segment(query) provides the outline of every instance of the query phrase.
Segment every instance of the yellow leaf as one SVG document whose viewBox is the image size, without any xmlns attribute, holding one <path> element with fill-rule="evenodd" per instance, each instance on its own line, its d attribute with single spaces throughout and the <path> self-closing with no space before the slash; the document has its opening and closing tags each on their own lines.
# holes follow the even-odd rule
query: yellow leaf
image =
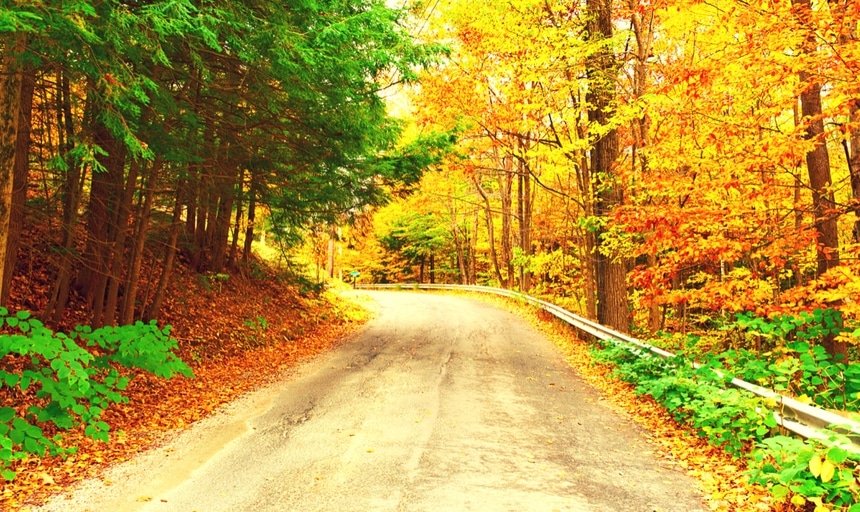
<svg viewBox="0 0 860 512">
<path fill-rule="evenodd" d="M 819 505 L 815 507 L 814 512 L 831 512 L 831 510 L 828 506 L 824 505 Z"/>
<path fill-rule="evenodd" d="M 828 460 L 824 460 L 821 465 L 820 471 L 821 473 L 820 475 L 822 482 L 829 482 L 833 477 L 835 473 L 835 466 Z"/>
<path fill-rule="evenodd" d="M 806 503 L 806 499 L 802 496 L 798 495 L 794 495 L 791 499 L 791 503 L 796 506 L 802 506 Z"/>
<path fill-rule="evenodd" d="M 815 454 L 809 462 L 809 469 L 813 476 L 818 477 L 821 472 L 822 461 L 819 455 Z"/>
</svg>

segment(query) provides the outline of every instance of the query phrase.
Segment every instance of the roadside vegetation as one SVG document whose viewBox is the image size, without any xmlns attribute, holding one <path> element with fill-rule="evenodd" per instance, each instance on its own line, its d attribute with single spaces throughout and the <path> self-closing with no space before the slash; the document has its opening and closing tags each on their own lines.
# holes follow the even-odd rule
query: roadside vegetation
<svg viewBox="0 0 860 512">
<path fill-rule="evenodd" d="M 409 10 L 389 8 L 385 2 L 298 1 L 286 8 L 278 2 L 195 2 L 184 0 L 133 2 L 9 2 L 0 8 L 0 474 L 3 482 L 0 509 L 15 509 L 151 444 L 170 429 L 181 427 L 301 359 L 329 348 L 361 315 L 327 294 L 321 274 L 308 276 L 299 261 L 304 240 L 360 215 L 416 181 L 451 141 L 448 134 L 428 133 L 403 139 L 403 123 L 389 116 L 380 91 L 415 79 L 418 72 L 444 55 L 441 45 L 416 41 L 408 30 Z"/>
</svg>

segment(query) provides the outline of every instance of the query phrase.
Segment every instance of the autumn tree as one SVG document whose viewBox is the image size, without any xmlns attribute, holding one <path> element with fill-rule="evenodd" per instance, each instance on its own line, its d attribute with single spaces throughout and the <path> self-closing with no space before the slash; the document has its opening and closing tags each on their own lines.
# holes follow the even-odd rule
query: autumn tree
<svg viewBox="0 0 860 512">
<path fill-rule="evenodd" d="M 419 267 L 417 278 L 419 283 L 425 283 L 425 276 L 429 277 L 429 283 L 436 283 L 436 258 L 441 255 L 441 251 L 450 244 L 449 232 L 434 215 L 411 212 L 396 219 L 390 230 L 381 237 L 380 241 L 382 246 L 389 251 L 397 253 L 410 265 L 415 265 Z"/>
<path fill-rule="evenodd" d="M 464 208 L 480 208 L 478 266 L 485 282 L 523 288 L 525 271 L 532 273 L 528 288 L 622 330 L 633 324 L 651 331 L 700 328 L 743 311 L 771 312 L 836 307 L 849 319 L 859 318 L 849 294 L 856 274 L 857 172 L 857 61 L 856 7 L 852 2 L 747 4 L 733 0 L 706 3 L 679 1 L 570 4 L 524 0 L 502 4 L 449 3 L 429 22 L 425 36 L 449 42 L 453 53 L 439 70 L 424 77 L 415 99 L 419 127 L 458 126 L 463 130 L 455 157 L 447 160 L 442 171 L 473 190 L 457 196 Z"/>
<path fill-rule="evenodd" d="M 611 45 L 613 30 L 613 19 L 612 2 L 608 0 L 590 0 L 588 4 L 589 21 L 588 25 L 589 37 L 600 46 L 587 64 L 590 78 L 587 95 L 589 120 L 599 131 L 590 150 L 590 171 L 594 177 L 595 213 L 602 223 L 614 209 L 623 203 L 623 191 L 617 178 L 616 163 L 619 153 L 617 129 L 610 125 L 615 95 L 618 68 Z M 601 226 L 596 235 L 595 257 L 598 321 L 623 332 L 629 329 L 629 308 L 627 303 L 626 264 L 622 255 L 613 253 L 605 242 L 605 227 Z"/>
</svg>

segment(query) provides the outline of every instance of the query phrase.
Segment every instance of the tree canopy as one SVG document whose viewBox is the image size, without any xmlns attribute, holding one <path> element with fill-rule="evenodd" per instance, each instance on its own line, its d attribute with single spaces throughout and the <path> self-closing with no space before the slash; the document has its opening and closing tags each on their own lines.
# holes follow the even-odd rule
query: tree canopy
<svg viewBox="0 0 860 512">
<path fill-rule="evenodd" d="M 272 233 L 286 243 L 297 244 L 302 230 L 315 223 L 333 223 L 386 200 L 388 189 L 411 185 L 442 148 L 433 138 L 400 148 L 401 123 L 388 116 L 380 91 L 394 83 L 411 81 L 442 54 L 442 45 L 417 43 L 406 29 L 407 10 L 389 8 L 384 1 L 298 1 L 287 6 L 271 2 L 193 2 L 189 0 L 13 3 L 0 9 L 0 45 L 4 66 L 2 117 L 11 121 L 2 144 L 4 180 L 8 187 L 0 217 L 11 236 L 0 247 L 5 259 L 4 298 L 14 271 L 18 234 L 25 220 L 24 209 L 38 180 L 47 184 L 36 216 L 63 218 L 56 244 L 55 278 L 49 303 L 38 307 L 58 320 L 74 290 L 85 295 L 96 325 L 156 316 L 176 258 L 187 258 L 199 272 L 219 272 L 248 259 L 264 208 Z M 162 278 L 152 297 L 137 297 L 141 255 L 152 248 L 163 253 Z"/>
<path fill-rule="evenodd" d="M 764 316 L 836 308 L 851 326 L 858 326 L 860 312 L 853 297 L 860 275 L 856 262 L 860 192 L 860 99 L 856 78 L 860 64 L 860 37 L 856 2 L 735 2 L 662 1 L 655 3 L 598 0 L 576 3 L 523 0 L 479 3 L 450 0 L 434 9 L 422 38 L 448 43 L 452 53 L 439 68 L 424 74 L 413 97 L 415 122 L 423 129 L 459 129 L 459 140 L 439 172 L 454 184 L 441 190 L 438 179 L 427 176 L 417 190 L 429 211 L 442 212 L 453 239 L 470 240 L 464 250 L 453 245 L 437 255 L 458 270 L 451 280 L 494 284 L 552 296 L 573 309 L 623 330 L 666 331 L 705 328 L 750 310 Z M 838 340 L 825 340 L 832 352 L 846 350 Z M 465 253 L 475 255 L 467 267 L 455 264 Z M 409 199 L 401 207 L 409 210 L 418 199 Z M 383 225 L 397 215 L 379 217 Z"/>
</svg>

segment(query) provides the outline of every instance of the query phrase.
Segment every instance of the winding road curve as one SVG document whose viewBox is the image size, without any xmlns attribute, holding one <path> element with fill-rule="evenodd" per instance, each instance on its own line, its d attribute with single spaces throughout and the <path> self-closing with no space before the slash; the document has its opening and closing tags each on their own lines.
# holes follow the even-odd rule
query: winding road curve
<svg viewBox="0 0 860 512">
<path fill-rule="evenodd" d="M 38 511 L 250 512 L 277 511 L 684 511 L 706 510 L 694 482 L 655 453 L 635 426 L 603 406 L 597 393 L 574 374 L 553 344 L 516 316 L 482 302 L 456 296 L 401 292 L 369 292 L 379 306 L 378 316 L 342 347 L 300 367 L 281 382 L 244 397 L 160 447 L 112 469 L 99 481 L 89 481 L 68 496 L 56 498 Z"/>
</svg>

